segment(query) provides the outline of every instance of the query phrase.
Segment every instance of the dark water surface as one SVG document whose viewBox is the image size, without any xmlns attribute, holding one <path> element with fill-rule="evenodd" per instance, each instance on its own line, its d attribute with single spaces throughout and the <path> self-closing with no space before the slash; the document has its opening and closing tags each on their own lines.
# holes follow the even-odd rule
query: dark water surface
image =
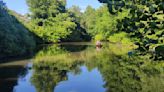
<svg viewBox="0 0 164 92">
<path fill-rule="evenodd" d="M 9 62 L 0 64 L 0 92 L 164 92 L 164 63 L 162 62 L 155 61 L 148 59 L 146 55 L 141 57 L 135 56 L 131 57 L 127 56 L 128 51 L 131 51 L 130 47 L 125 46 L 111 45 L 106 44 L 101 48 L 97 48 L 91 44 L 85 44 L 79 43 L 81 44 L 75 43 L 77 44 L 72 44 L 52 45 L 46 46 L 37 53 L 35 54 L 34 58 L 22 60 Z"/>
</svg>

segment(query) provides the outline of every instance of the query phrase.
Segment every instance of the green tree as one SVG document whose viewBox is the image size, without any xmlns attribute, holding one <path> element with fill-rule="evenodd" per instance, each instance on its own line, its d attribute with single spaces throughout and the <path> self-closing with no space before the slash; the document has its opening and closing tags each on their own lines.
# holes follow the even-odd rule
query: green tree
<svg viewBox="0 0 164 92">
<path fill-rule="evenodd" d="M 31 24 L 29 25 L 31 30 L 46 41 L 49 42 L 57 42 L 61 40 L 59 39 L 66 38 L 71 32 L 71 30 L 74 30 L 76 26 L 73 19 L 72 19 L 68 13 L 66 13 L 65 4 L 66 6 L 66 1 L 64 0 L 27 0 L 28 6 L 30 7 L 31 15 Z"/>
<path fill-rule="evenodd" d="M 88 39 L 84 37 L 87 36 L 87 33 L 81 28 L 77 18 L 77 15 L 72 12 L 68 12 L 65 7 L 66 5 L 66 1 L 64 0 L 27 0 L 27 2 L 30 8 L 31 14 L 31 22 L 29 26 L 29 27 L 32 31 L 33 32 L 43 39 L 44 41 L 48 42 L 52 42 L 69 41 L 81 41 L 84 39 Z"/>
<path fill-rule="evenodd" d="M 8 7 L 4 7 L 2 3 L 1 5 L 2 2 L 0 2 L 0 58 L 12 56 L 18 56 L 31 53 L 34 50 L 35 46 L 35 42 L 33 38 L 31 33 L 26 29 L 24 25 L 19 22 L 18 20 L 11 11 L 6 8 Z"/>
<path fill-rule="evenodd" d="M 107 3 L 108 5 L 109 12 L 112 14 L 117 14 L 124 11 L 123 9 L 130 9 L 129 16 L 124 18 L 125 19 L 118 20 L 117 30 L 119 31 L 123 31 L 129 33 L 130 36 L 133 37 L 137 38 L 136 42 L 139 46 L 141 51 L 146 51 L 152 48 L 154 46 L 152 45 L 164 44 L 164 40 L 163 42 L 164 36 L 164 30 L 163 32 L 164 27 L 163 22 L 164 24 L 164 16 L 163 12 L 164 8 L 163 4 L 164 4 L 163 0 L 121 0 L 117 1 L 111 0 L 98 0 L 103 3 Z"/>
<path fill-rule="evenodd" d="M 116 16 L 112 15 L 108 12 L 108 9 L 106 5 L 103 5 L 103 6 L 96 10 L 96 15 L 95 13 L 96 19 L 95 26 L 93 30 L 91 31 L 94 35 L 101 34 L 103 35 L 103 39 L 106 40 L 107 40 L 107 39 L 109 36 L 110 35 L 113 33 L 114 33 L 115 29 L 116 21 L 115 22 Z"/>
<path fill-rule="evenodd" d="M 65 9 L 66 1 L 64 0 L 27 0 L 27 3 L 31 12 L 31 15 L 32 19 L 46 19 L 50 17 L 55 17 L 57 14 L 62 13 L 63 13 L 67 10 Z"/>
<path fill-rule="evenodd" d="M 128 14 L 129 10 L 127 10 L 121 13 L 116 14 L 118 15 L 113 15 L 109 13 L 108 8 L 106 4 L 103 5 L 99 8 L 95 10 L 96 9 L 94 9 L 90 6 L 87 7 L 85 13 L 84 11 L 83 18 L 81 24 L 94 39 L 97 39 L 97 37 L 101 36 L 101 40 L 107 40 L 109 36 L 115 33 L 116 33 L 116 27 L 118 18 L 119 19 L 121 19 L 127 16 L 128 16 Z"/>
<path fill-rule="evenodd" d="M 96 20 L 95 15 L 95 9 L 90 6 L 88 6 L 85 11 L 82 17 L 82 21 L 81 22 L 82 27 L 86 29 L 89 34 L 92 35 L 90 34 L 92 33 L 88 32 L 94 28 L 95 20 Z"/>
<path fill-rule="evenodd" d="M 80 23 L 82 19 L 82 14 L 84 13 L 81 12 L 81 8 L 78 6 L 73 5 L 72 7 L 68 9 L 68 12 L 73 13 L 75 17 L 77 22 Z"/>
</svg>

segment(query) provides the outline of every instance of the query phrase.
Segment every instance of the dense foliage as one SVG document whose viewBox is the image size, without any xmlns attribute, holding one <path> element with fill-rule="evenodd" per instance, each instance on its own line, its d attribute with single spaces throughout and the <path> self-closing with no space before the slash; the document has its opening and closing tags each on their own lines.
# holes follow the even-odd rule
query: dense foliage
<svg viewBox="0 0 164 92">
<path fill-rule="evenodd" d="M 10 11 L 2 4 L 1 3 L 3 2 L 0 2 L 0 58 L 10 56 L 15 56 L 22 55 L 28 53 L 29 53 L 33 50 L 35 46 L 35 42 L 32 36 L 24 26 L 12 15 L 12 12 L 8 12 Z"/>
<path fill-rule="evenodd" d="M 146 51 L 153 47 L 156 45 L 164 44 L 164 13 L 163 15 L 164 11 L 164 1 L 162 0 L 116 0 L 118 1 L 110 0 L 98 0 L 103 3 L 107 3 L 108 5 L 109 12 L 112 14 L 117 14 L 121 12 L 124 12 L 124 9 L 130 9 L 129 16 L 128 16 L 121 20 L 117 20 L 118 24 L 117 25 L 117 31 L 121 31 L 126 32 L 133 38 L 137 38 L 136 40 L 136 44 L 140 46 L 140 50 L 145 51 Z"/>
<path fill-rule="evenodd" d="M 32 31 L 33 32 L 44 40 L 48 42 L 52 42 L 69 41 L 76 41 L 89 40 L 83 36 L 87 36 L 87 33 L 83 30 L 82 29 L 77 21 L 76 22 L 75 15 L 72 13 L 67 11 L 65 7 L 66 5 L 66 1 L 64 0 L 27 0 L 28 6 L 30 7 L 31 15 L 30 13 L 31 23 L 30 28 Z"/>
<path fill-rule="evenodd" d="M 95 9 L 90 6 L 88 6 L 82 15 L 81 24 L 84 29 L 91 35 L 94 40 L 105 40 L 105 41 L 109 40 L 108 38 L 113 35 L 119 32 L 116 31 L 117 20 L 119 19 L 122 19 L 127 16 L 128 16 L 129 10 L 125 10 L 124 12 L 120 13 L 119 13 L 116 15 L 112 15 L 108 10 L 108 8 L 106 4 L 103 4 L 100 8 L 96 9 Z"/>
<path fill-rule="evenodd" d="M 93 38 L 97 35 L 103 35 L 103 38 L 102 39 L 106 40 L 109 35 L 114 31 L 114 26 L 113 26 L 115 22 L 113 17 L 114 17 L 116 16 L 112 16 L 108 11 L 107 7 L 105 5 L 96 10 L 90 6 L 87 7 L 86 10 L 83 15 L 81 23 L 83 26 L 87 31 Z"/>
</svg>

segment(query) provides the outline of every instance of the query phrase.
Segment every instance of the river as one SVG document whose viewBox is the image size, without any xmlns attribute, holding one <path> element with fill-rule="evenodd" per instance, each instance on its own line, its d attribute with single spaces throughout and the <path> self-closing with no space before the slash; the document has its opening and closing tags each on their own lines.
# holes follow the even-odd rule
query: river
<svg viewBox="0 0 164 92">
<path fill-rule="evenodd" d="M 0 92 L 164 92 L 164 63 L 159 61 L 154 61 L 149 59 L 148 56 L 128 56 L 128 52 L 134 50 L 127 46 L 122 46 L 115 44 L 111 44 L 105 43 L 102 48 L 96 48 L 93 44 L 87 43 L 64 43 L 66 44 L 47 45 L 43 46 L 33 57 L 24 59 L 15 60 L 11 60 L 8 62 L 0 64 Z"/>
</svg>

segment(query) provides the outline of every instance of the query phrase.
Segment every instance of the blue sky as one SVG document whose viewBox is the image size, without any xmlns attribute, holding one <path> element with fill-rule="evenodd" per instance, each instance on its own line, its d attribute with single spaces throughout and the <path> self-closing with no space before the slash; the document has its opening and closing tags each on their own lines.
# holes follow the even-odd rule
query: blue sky
<svg viewBox="0 0 164 92">
<path fill-rule="evenodd" d="M 14 10 L 19 13 L 24 14 L 28 12 L 28 6 L 26 4 L 26 0 L 3 0 L 7 5 L 8 8 Z M 67 8 L 71 7 L 72 5 L 76 5 L 80 7 L 82 10 L 83 12 L 87 6 L 90 5 L 95 8 L 97 8 L 102 5 L 97 1 L 99 0 L 67 0 Z"/>
</svg>

